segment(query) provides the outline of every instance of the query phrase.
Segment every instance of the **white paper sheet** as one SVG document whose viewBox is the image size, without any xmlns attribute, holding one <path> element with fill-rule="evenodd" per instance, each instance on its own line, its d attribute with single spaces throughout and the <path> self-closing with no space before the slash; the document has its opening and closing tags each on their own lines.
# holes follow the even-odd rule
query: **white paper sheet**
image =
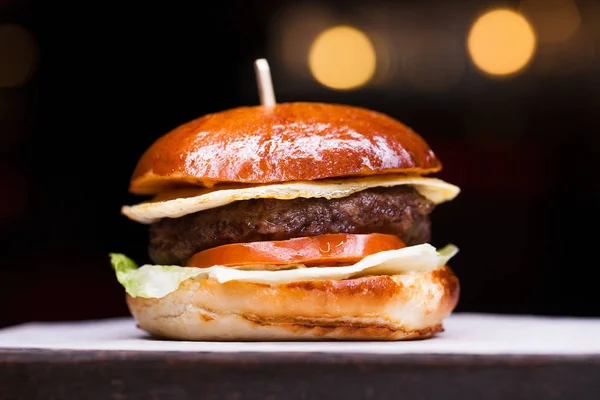
<svg viewBox="0 0 600 400">
<path fill-rule="evenodd" d="M 193 342 L 151 340 L 146 333 L 136 328 L 134 321 L 129 318 L 63 323 L 29 323 L 0 330 L 0 348 L 31 348 L 54 349 L 99 350 L 230 352 L 309 352 L 397 354 L 419 353 L 424 354 L 528 354 L 551 355 L 585 355 L 600 354 L 600 319 L 582 318 L 558 318 L 527 316 L 507 316 L 483 314 L 454 314 L 445 321 L 445 332 L 431 339 L 419 341 L 388 342 Z"/>
</svg>

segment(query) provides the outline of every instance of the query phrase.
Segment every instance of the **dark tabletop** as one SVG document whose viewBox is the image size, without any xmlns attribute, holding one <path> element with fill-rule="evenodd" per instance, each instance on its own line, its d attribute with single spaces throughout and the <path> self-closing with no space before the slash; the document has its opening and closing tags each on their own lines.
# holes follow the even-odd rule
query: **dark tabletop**
<svg viewBox="0 0 600 400">
<path fill-rule="evenodd" d="M 581 356 L 497 355 L 452 355 L 398 354 L 394 355 L 309 353 L 241 353 L 56 350 L 32 349 L 0 349 L 0 399 L 298 399 L 439 399 L 536 399 L 541 398 L 600 399 L 600 355 Z"/>
</svg>

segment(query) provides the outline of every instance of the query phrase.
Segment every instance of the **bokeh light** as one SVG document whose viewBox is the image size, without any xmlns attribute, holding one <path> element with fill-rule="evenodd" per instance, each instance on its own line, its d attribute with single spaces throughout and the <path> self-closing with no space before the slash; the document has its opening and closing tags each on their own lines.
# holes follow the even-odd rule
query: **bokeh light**
<svg viewBox="0 0 600 400">
<path fill-rule="evenodd" d="M 579 27 L 581 23 L 581 17 L 577 6 L 573 0 L 522 0 L 520 6 L 520 10 L 531 22 L 535 29 L 537 37 L 540 43 L 561 43 L 567 41 Z"/>
<path fill-rule="evenodd" d="M 0 26 L 0 88 L 17 87 L 26 83 L 31 77 L 36 69 L 38 56 L 38 51 L 36 43 L 33 37 L 27 30 L 20 26 L 15 24 L 4 24 Z"/>
<path fill-rule="evenodd" d="M 323 85 L 332 89 L 343 90 L 354 89 L 365 85 L 374 75 L 376 68 L 376 53 L 372 42 L 366 34 L 355 28 L 348 26 L 337 26 L 321 32 L 314 41 L 309 51 L 309 67 L 314 78 Z"/>
<path fill-rule="evenodd" d="M 536 46 L 536 36 L 532 27 L 525 17 L 514 11 L 506 9 L 497 9 L 487 12 L 478 18 L 473 25 L 468 35 L 467 44 L 469 53 L 474 64 L 483 71 L 492 75 L 510 75 L 522 70 L 531 60 L 535 52 Z"/>
</svg>

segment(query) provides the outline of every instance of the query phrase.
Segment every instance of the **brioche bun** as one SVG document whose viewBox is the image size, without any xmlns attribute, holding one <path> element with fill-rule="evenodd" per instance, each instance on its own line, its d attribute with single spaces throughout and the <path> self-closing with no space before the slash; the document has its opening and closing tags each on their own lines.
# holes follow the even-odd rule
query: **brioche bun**
<svg viewBox="0 0 600 400">
<path fill-rule="evenodd" d="M 427 338 L 443 330 L 442 322 L 455 308 L 459 295 L 459 281 L 448 266 L 428 272 L 416 274 L 387 276 L 383 275 L 336 281 L 332 280 L 310 281 L 271 285 L 233 281 L 220 284 L 214 280 L 185 280 L 176 291 L 162 298 L 144 298 L 127 296 L 127 303 L 140 328 L 159 338 L 185 340 L 254 341 L 277 340 L 397 340 Z"/>
<path fill-rule="evenodd" d="M 155 141 L 140 158 L 130 181 L 130 192 L 137 194 L 156 194 L 177 187 L 188 185 L 212 186 L 221 182 L 230 182 L 259 184 L 390 173 L 426 174 L 439 171 L 442 165 L 424 140 L 411 129 L 389 116 L 359 107 L 318 103 L 282 103 L 270 108 L 260 106 L 236 108 L 203 116 L 180 126 Z"/>
</svg>

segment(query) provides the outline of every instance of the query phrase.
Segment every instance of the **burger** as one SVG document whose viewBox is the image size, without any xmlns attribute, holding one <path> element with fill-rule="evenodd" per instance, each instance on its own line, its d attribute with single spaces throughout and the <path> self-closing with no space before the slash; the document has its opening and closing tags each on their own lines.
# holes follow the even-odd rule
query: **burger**
<svg viewBox="0 0 600 400">
<path fill-rule="evenodd" d="M 148 262 L 140 267 L 121 252 L 109 255 L 118 280 L 125 288 L 127 305 L 138 326 L 157 338 L 183 340 L 232 341 L 297 340 L 399 340 L 428 338 L 443 330 L 443 321 L 455 309 L 459 296 L 459 281 L 447 263 L 458 250 L 452 243 L 438 249 L 431 245 L 430 214 L 437 205 L 457 197 L 460 188 L 430 175 L 442 170 L 441 162 L 421 136 L 400 122 L 384 114 L 359 107 L 334 104 L 296 102 L 265 106 L 246 106 L 209 114 L 177 127 L 156 140 L 141 156 L 130 179 L 129 192 L 147 197 L 120 210 L 130 220 L 149 226 Z"/>
</svg>

